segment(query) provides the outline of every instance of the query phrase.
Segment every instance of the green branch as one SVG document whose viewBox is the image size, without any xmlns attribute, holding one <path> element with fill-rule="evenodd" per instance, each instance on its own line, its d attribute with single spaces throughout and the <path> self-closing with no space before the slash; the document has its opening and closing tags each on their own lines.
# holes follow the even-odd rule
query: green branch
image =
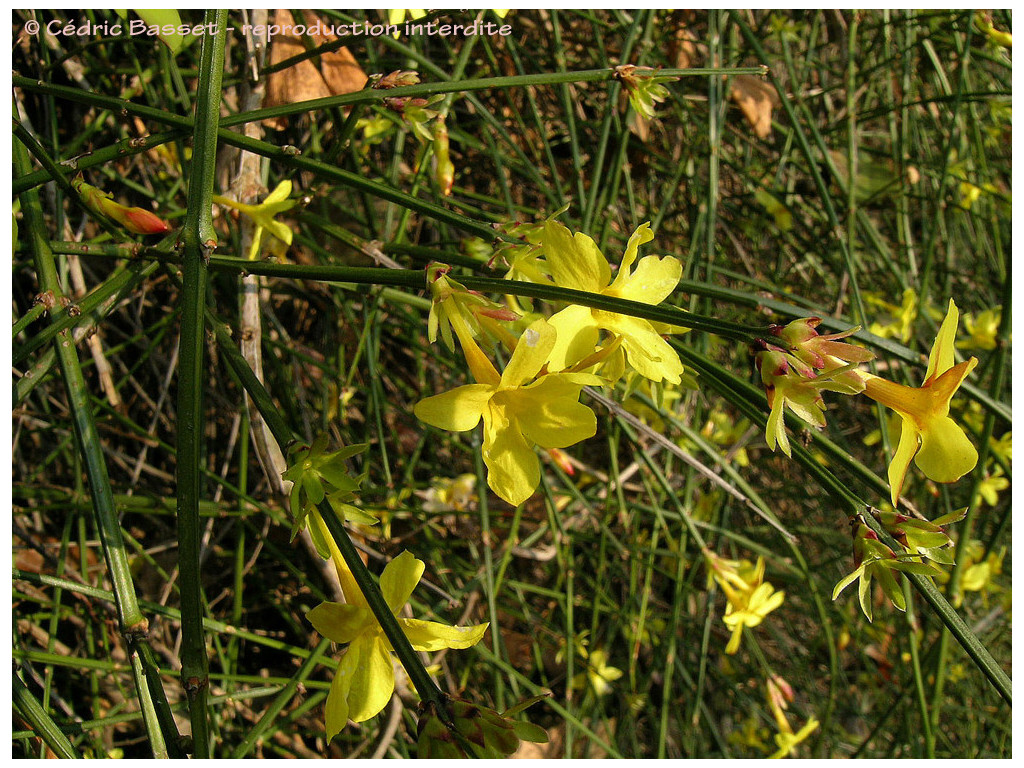
<svg viewBox="0 0 1024 768">
<path fill-rule="evenodd" d="M 202 759 L 211 757 L 209 727 L 207 717 L 208 663 L 203 622 L 204 608 L 200 569 L 200 555 L 202 530 L 199 512 L 201 494 L 202 442 L 205 421 L 202 408 L 204 374 L 206 263 L 216 243 L 212 222 L 211 204 L 216 166 L 217 132 L 220 108 L 227 10 L 207 10 L 204 22 L 216 24 L 220 33 L 202 37 L 202 43 L 188 209 L 181 237 L 183 244 L 183 283 L 177 411 L 178 415 L 177 462 L 178 542 L 182 622 L 181 678 L 190 704 L 194 757 Z"/>
</svg>

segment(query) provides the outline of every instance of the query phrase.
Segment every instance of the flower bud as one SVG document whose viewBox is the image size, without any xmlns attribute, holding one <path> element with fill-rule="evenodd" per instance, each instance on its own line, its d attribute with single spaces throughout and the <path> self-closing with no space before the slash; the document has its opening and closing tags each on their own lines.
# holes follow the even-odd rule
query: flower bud
<svg viewBox="0 0 1024 768">
<path fill-rule="evenodd" d="M 141 208 L 123 206 L 113 200 L 110 194 L 84 182 L 83 178 L 79 177 L 72 182 L 72 186 L 79 195 L 84 205 L 91 210 L 117 222 L 127 230 L 135 234 L 162 234 L 170 231 L 170 225 L 151 212 Z"/>
<path fill-rule="evenodd" d="M 450 158 L 448 132 L 443 119 L 437 119 L 434 124 L 433 130 L 434 166 L 435 178 L 444 196 L 450 196 L 453 184 L 455 168 Z"/>
</svg>

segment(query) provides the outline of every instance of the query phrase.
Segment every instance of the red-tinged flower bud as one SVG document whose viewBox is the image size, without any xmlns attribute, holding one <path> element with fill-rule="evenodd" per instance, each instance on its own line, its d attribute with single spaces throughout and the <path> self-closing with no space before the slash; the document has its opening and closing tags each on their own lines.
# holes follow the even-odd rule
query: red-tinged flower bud
<svg viewBox="0 0 1024 768">
<path fill-rule="evenodd" d="M 413 71 L 407 71 L 397 70 L 383 76 L 371 76 L 371 87 L 378 89 L 389 89 L 406 86 L 414 85 L 419 83 L 419 77 L 417 72 Z"/>
<path fill-rule="evenodd" d="M 767 386 L 773 386 L 773 380 L 778 377 L 784 376 L 789 372 L 790 368 L 789 362 L 785 353 L 775 348 L 770 347 L 767 350 L 757 353 L 755 360 L 763 382 Z"/>
<path fill-rule="evenodd" d="M 452 268 L 447 264 L 439 262 L 429 262 L 426 268 L 427 278 L 428 283 L 435 281 L 441 277 L 450 273 Z"/>
<path fill-rule="evenodd" d="M 110 215 L 132 233 L 145 235 L 162 234 L 168 232 L 171 228 L 166 222 L 151 212 L 138 207 L 125 207 L 115 205 L 119 210 Z"/>
<path fill-rule="evenodd" d="M 490 308 L 486 307 L 473 308 L 476 314 L 485 316 L 497 320 L 508 322 L 516 321 L 520 318 L 519 314 L 510 309 L 501 307 Z"/>
<path fill-rule="evenodd" d="M 570 476 L 575 476 L 575 469 L 566 453 L 560 449 L 554 448 L 546 449 L 549 456 L 553 462 L 561 468 L 563 472 Z"/>
<path fill-rule="evenodd" d="M 162 234 L 170 230 L 170 226 L 156 215 L 151 212 L 141 208 L 123 206 L 111 199 L 110 194 L 84 182 L 83 178 L 79 177 L 73 181 L 72 186 L 80 196 L 86 207 L 95 212 L 113 219 L 129 231 L 136 234 Z"/>
</svg>

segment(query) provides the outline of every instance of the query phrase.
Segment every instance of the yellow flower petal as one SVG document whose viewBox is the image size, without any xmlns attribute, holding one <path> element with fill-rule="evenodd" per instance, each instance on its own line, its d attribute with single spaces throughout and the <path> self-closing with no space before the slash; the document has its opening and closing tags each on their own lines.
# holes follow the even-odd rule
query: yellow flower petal
<svg viewBox="0 0 1024 768">
<path fill-rule="evenodd" d="M 548 356 L 556 341 L 556 330 L 541 318 L 530 325 L 522 334 L 510 359 L 501 376 L 500 390 L 517 388 L 534 378 L 548 360 Z"/>
<path fill-rule="evenodd" d="M 913 420 L 903 417 L 901 424 L 901 431 L 899 443 L 888 469 L 888 476 L 891 493 L 891 500 L 894 507 L 898 506 L 898 499 L 901 492 L 910 463 L 918 449 L 918 433 Z"/>
<path fill-rule="evenodd" d="M 648 221 L 638 227 L 630 237 L 623 255 L 615 281 L 610 286 L 612 290 L 617 292 L 623 288 L 629 277 L 629 272 L 638 254 L 639 246 L 653 240 L 654 236 Z"/>
<path fill-rule="evenodd" d="M 472 429 L 478 424 L 488 401 L 494 392 L 494 387 L 484 384 L 471 384 L 419 401 L 414 408 L 414 413 L 422 421 L 438 428 L 453 431 L 466 431 Z"/>
<path fill-rule="evenodd" d="M 338 643 L 348 643 L 368 628 L 376 625 L 376 621 L 369 609 L 360 606 L 330 602 L 323 602 L 314 608 L 307 612 L 306 616 L 316 631 L 326 638 Z"/>
<path fill-rule="evenodd" d="M 351 677 L 348 694 L 349 718 L 355 722 L 362 722 L 378 714 L 387 704 L 394 690 L 394 674 L 393 663 L 382 634 L 362 634 L 352 642 L 340 664 L 336 675 L 344 674 Z"/>
<path fill-rule="evenodd" d="M 682 275 L 682 266 L 678 259 L 670 256 L 660 257 L 651 255 L 641 259 L 635 270 L 628 277 L 620 274 L 608 293 L 626 299 L 653 305 L 659 304 L 675 290 Z"/>
<path fill-rule="evenodd" d="M 262 205 L 277 203 L 284 201 L 291 195 L 292 189 L 292 184 L 291 180 L 284 180 L 277 185 L 274 190 L 270 192 L 263 202 Z"/>
<path fill-rule="evenodd" d="M 514 506 L 518 506 L 533 494 L 540 480 L 540 463 L 532 448 L 517 428 L 510 424 L 504 407 L 492 402 L 484 415 L 484 434 L 483 457 L 488 469 L 487 485 L 500 497 Z"/>
<path fill-rule="evenodd" d="M 962 428 L 949 417 L 945 416 L 934 420 L 928 424 L 928 428 L 921 432 L 921 449 L 915 457 L 915 462 L 927 477 L 938 482 L 948 483 L 956 481 L 969 472 L 977 465 L 978 453 Z"/>
<path fill-rule="evenodd" d="M 292 244 L 293 236 L 293 230 L 282 222 L 271 219 L 265 223 L 265 227 L 264 232 L 271 234 L 277 239 L 288 245 Z"/>
<path fill-rule="evenodd" d="M 929 363 L 925 378 L 926 385 L 936 374 L 941 374 L 953 367 L 954 363 L 954 350 L 956 333 L 959 317 L 959 312 L 952 298 L 949 302 L 947 313 L 937 335 L 929 357 Z"/>
<path fill-rule="evenodd" d="M 623 344 L 628 362 L 641 376 L 653 381 L 666 380 L 674 384 L 679 384 L 683 366 L 677 354 L 672 348 L 653 328 L 649 322 L 643 319 L 601 311 L 593 313 L 600 326 L 622 336 Z"/>
<path fill-rule="evenodd" d="M 482 639 L 489 625 L 488 623 L 462 627 L 450 626 L 436 622 L 423 620 L 402 618 L 398 620 L 412 645 L 417 651 L 434 652 L 445 648 L 456 649 L 463 649 L 471 647 Z"/>
<path fill-rule="evenodd" d="M 425 569 L 424 563 L 413 556 L 407 549 L 388 563 L 380 577 L 380 588 L 385 600 L 393 613 L 397 614 L 409 600 Z"/>
<path fill-rule="evenodd" d="M 732 629 L 730 640 L 725 649 L 725 653 L 729 655 L 735 654 L 739 648 L 740 642 L 742 635 L 743 627 L 743 623 L 736 623 Z"/>
<path fill-rule="evenodd" d="M 545 448 L 563 448 L 594 436 L 596 432 L 596 417 L 590 408 L 578 402 L 581 385 L 574 382 L 565 375 L 553 374 L 544 377 L 541 381 L 519 393 L 519 406 L 515 410 L 517 422 L 524 436 L 529 440 Z"/>
<path fill-rule="evenodd" d="M 610 268 L 593 239 L 582 233 L 573 234 L 562 224 L 550 220 L 545 223 L 543 237 L 545 258 L 555 283 L 563 287 L 597 293 L 607 287 L 611 276 Z"/>
<path fill-rule="evenodd" d="M 347 725 L 349 715 L 348 695 L 351 683 L 351 674 L 340 674 L 340 668 L 335 674 L 332 680 L 331 686 L 325 706 L 325 724 L 326 736 L 329 741 Z"/>
<path fill-rule="evenodd" d="M 570 305 L 551 317 L 548 322 L 557 332 L 555 344 L 549 353 L 549 370 L 555 372 L 563 370 L 593 353 L 599 341 L 599 330 L 590 307 L 578 305 Z"/>
</svg>

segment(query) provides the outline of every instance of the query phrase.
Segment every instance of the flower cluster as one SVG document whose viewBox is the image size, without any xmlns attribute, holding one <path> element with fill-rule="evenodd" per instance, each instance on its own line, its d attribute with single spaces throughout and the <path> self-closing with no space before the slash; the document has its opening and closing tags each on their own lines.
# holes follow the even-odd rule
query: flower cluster
<svg viewBox="0 0 1024 768">
<path fill-rule="evenodd" d="M 798 319 L 784 326 L 771 326 L 772 340 L 759 340 L 755 358 L 771 411 L 766 423 L 766 441 L 773 450 L 777 445 L 789 456 L 790 448 L 783 420 L 785 408 L 819 429 L 825 425 L 823 391 L 828 390 L 846 394 L 862 394 L 896 412 L 902 419 L 898 446 L 888 470 L 892 505 L 896 507 L 912 459 L 932 481 L 953 483 L 976 466 L 978 454 L 963 429 L 949 416 L 950 400 L 979 361 L 973 358 L 954 364 L 954 346 L 959 315 L 955 302 L 951 301 L 931 351 L 924 382 L 919 388 L 902 385 L 856 368 L 856 364 L 870 360 L 874 356 L 870 351 L 838 340 L 856 332 L 856 328 L 837 334 L 821 335 L 815 330 L 820 321 L 815 318 Z"/>
<path fill-rule="evenodd" d="M 438 94 L 428 98 L 416 97 L 386 97 L 383 104 L 391 111 L 399 115 L 423 144 L 432 148 L 434 177 L 444 197 L 450 195 L 454 180 L 454 165 L 450 158 L 449 135 L 445 120 L 444 95 Z M 419 84 L 419 74 L 414 71 L 396 71 L 386 75 L 376 75 L 371 78 L 372 88 L 385 90 Z M 421 15 L 422 11 L 409 11 Z"/>
<path fill-rule="evenodd" d="M 812 317 L 793 321 L 785 326 L 771 326 L 772 342 L 760 340 L 755 357 L 755 362 L 765 388 L 770 410 L 765 436 L 769 447 L 774 450 L 777 445 L 788 456 L 792 454 L 784 422 L 784 412 L 787 408 L 806 422 L 818 428 L 825 427 L 823 391 L 827 390 L 845 394 L 856 394 L 864 389 L 864 384 L 849 363 L 865 362 L 874 356 L 870 351 L 838 340 L 853 334 L 858 328 L 835 334 L 819 335 L 816 329 L 821 319 Z"/>
<path fill-rule="evenodd" d="M 546 319 L 541 317 L 528 322 L 517 338 L 503 323 L 516 322 L 518 314 L 469 291 L 448 276 L 449 266 L 434 264 L 427 271 L 432 300 L 427 333 L 432 342 L 440 335 L 451 349 L 457 336 L 475 383 L 422 400 L 414 407 L 417 418 L 437 428 L 465 432 L 484 422 L 483 454 L 489 487 L 509 504 L 518 505 L 531 496 L 540 482 L 541 468 L 533 448 L 562 449 L 594 436 L 597 420 L 592 410 L 578 401 L 584 386 L 600 386 L 620 377 L 627 365 L 640 376 L 655 382 L 679 383 L 684 370 L 677 354 L 661 335 L 672 329 L 618 313 L 571 304 Z M 531 228 L 521 256 L 529 256 L 530 273 L 561 287 L 652 304 L 660 303 L 673 291 L 681 275 L 681 265 L 676 258 L 648 256 L 637 261 L 639 246 L 654 238 L 647 223 L 640 226 L 631 236 L 614 281 L 609 263 L 592 239 L 550 220 Z M 484 328 L 512 353 L 506 366 L 500 374 L 476 342 Z"/>
</svg>

